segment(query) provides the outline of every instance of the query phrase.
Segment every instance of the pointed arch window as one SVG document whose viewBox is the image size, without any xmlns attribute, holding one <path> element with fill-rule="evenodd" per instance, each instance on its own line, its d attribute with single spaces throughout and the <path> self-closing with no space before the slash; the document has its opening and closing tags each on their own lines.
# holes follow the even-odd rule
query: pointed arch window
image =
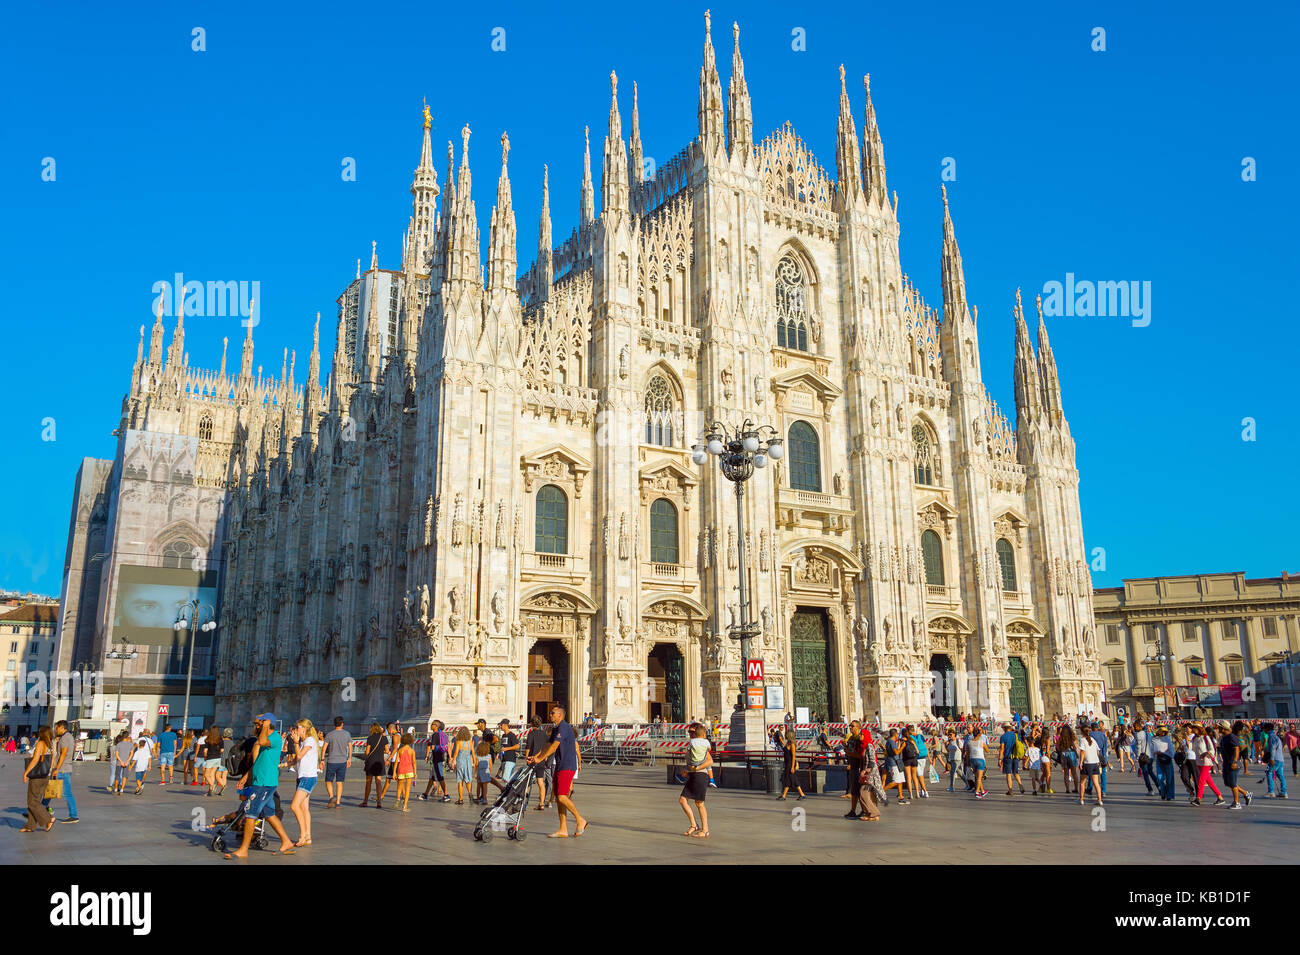
<svg viewBox="0 0 1300 955">
<path fill-rule="evenodd" d="M 775 296 L 777 319 L 777 343 L 779 347 L 803 351 L 808 351 L 807 283 L 804 272 L 795 256 L 787 252 L 778 262 L 776 269 Z"/>
<path fill-rule="evenodd" d="M 170 568 L 194 569 L 194 548 L 189 542 L 182 540 L 177 540 L 168 544 L 163 550 L 161 556 L 162 566 Z"/>
<path fill-rule="evenodd" d="M 211 440 L 213 436 L 213 423 L 210 415 L 204 414 L 199 423 L 199 436 L 200 440 Z"/>
<path fill-rule="evenodd" d="M 922 535 L 921 540 L 926 581 L 930 585 L 941 586 L 945 585 L 942 544 L 938 534 L 932 530 L 926 530 Z"/>
<path fill-rule="evenodd" d="M 912 430 L 912 437 L 914 445 L 914 457 L 915 483 L 923 485 L 934 485 L 934 457 L 933 448 L 926 430 L 921 424 L 915 424 Z"/>
<path fill-rule="evenodd" d="M 651 522 L 650 559 L 656 563 L 677 564 L 679 560 L 678 531 L 678 513 L 676 508 L 669 500 L 661 498 L 653 502 L 650 513 Z"/>
<path fill-rule="evenodd" d="M 646 415 L 645 436 L 645 443 L 673 448 L 675 441 L 674 423 L 677 411 L 675 395 L 665 375 L 656 375 L 650 382 L 646 392 L 644 407 Z"/>
<path fill-rule="evenodd" d="M 816 431 L 807 422 L 797 421 L 790 426 L 788 438 L 790 467 L 790 485 L 792 489 L 818 492 L 822 491 L 820 463 L 820 442 Z"/>
<path fill-rule="evenodd" d="M 996 551 L 1001 573 L 1002 591 L 1013 592 L 1017 591 L 1017 581 L 1014 550 L 1010 542 L 1004 538 L 999 538 L 996 543 Z"/>
<path fill-rule="evenodd" d="M 539 553 L 568 554 L 567 530 L 568 526 L 568 506 L 567 495 L 557 486 L 547 484 L 538 491 L 536 502 L 535 531 L 535 550 Z"/>
</svg>

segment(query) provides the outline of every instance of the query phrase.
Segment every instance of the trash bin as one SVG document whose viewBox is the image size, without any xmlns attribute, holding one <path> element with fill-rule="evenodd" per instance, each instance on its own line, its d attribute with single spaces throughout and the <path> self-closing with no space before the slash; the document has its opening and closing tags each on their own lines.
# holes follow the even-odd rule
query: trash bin
<svg viewBox="0 0 1300 955">
<path fill-rule="evenodd" d="M 782 788 L 781 783 L 782 768 L 779 760 L 771 758 L 765 758 L 764 763 L 766 773 L 767 791 L 770 793 L 780 793 Z"/>
</svg>

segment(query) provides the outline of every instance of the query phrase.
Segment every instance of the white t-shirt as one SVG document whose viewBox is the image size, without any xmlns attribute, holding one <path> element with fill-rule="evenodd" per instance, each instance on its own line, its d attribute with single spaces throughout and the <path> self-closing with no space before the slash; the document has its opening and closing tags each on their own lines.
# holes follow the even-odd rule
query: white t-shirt
<svg viewBox="0 0 1300 955">
<path fill-rule="evenodd" d="M 296 764 L 298 778 L 315 778 L 318 774 L 319 753 L 315 736 L 308 736 L 298 744 L 298 760 Z"/>
<path fill-rule="evenodd" d="M 972 735 L 968 740 L 967 746 L 970 759 L 985 759 L 985 746 L 987 738 L 981 734 L 978 736 Z"/>
<path fill-rule="evenodd" d="M 1041 750 L 1035 746 L 1030 746 L 1026 748 L 1026 760 L 1028 767 L 1032 770 L 1041 769 Z"/>
<path fill-rule="evenodd" d="M 136 771 L 146 771 L 149 765 L 151 756 L 150 748 L 147 744 L 138 748 L 133 755 L 134 766 Z"/>
<path fill-rule="evenodd" d="M 1078 746 L 1083 755 L 1083 763 L 1088 764 L 1095 764 L 1100 762 L 1099 748 L 1096 741 L 1089 736 L 1084 735 L 1079 738 Z"/>
</svg>

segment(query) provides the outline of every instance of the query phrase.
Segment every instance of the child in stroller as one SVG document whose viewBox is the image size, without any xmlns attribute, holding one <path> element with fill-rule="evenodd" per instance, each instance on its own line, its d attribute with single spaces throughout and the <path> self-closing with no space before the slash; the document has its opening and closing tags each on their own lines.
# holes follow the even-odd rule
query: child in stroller
<svg viewBox="0 0 1300 955">
<path fill-rule="evenodd" d="M 542 767 L 524 761 L 515 771 L 493 804 L 482 812 L 473 832 L 476 841 L 490 842 L 495 832 L 504 830 L 510 839 L 521 842 L 525 839 L 526 833 L 522 826 L 522 817 L 528 806 L 530 789 L 537 773 L 541 771 Z"/>
<path fill-rule="evenodd" d="M 213 851 L 224 852 L 238 848 L 241 842 L 246 814 L 245 809 L 247 800 L 251 792 L 251 786 L 237 790 L 240 802 L 238 807 L 232 812 L 217 818 L 205 828 L 214 833 L 210 842 L 210 847 Z M 258 819 L 255 823 L 254 835 L 251 847 L 264 850 L 269 844 L 269 837 L 266 831 L 267 823 L 265 819 Z M 274 793 L 275 817 L 282 819 L 284 815 L 278 793 Z"/>
</svg>

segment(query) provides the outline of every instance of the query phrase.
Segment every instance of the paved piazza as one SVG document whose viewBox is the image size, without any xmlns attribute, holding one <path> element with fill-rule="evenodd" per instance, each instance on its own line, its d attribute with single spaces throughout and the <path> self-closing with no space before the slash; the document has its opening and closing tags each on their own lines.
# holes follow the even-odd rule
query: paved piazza
<svg viewBox="0 0 1300 955">
<path fill-rule="evenodd" d="M 1093 831 L 1093 804 L 1083 807 L 1068 797 L 1005 797 L 996 778 L 986 800 L 946 793 L 939 785 L 930 799 L 886 808 L 880 824 L 844 820 L 847 802 L 833 794 L 780 803 L 767 794 L 714 789 L 708 797 L 712 835 L 708 841 L 683 839 L 685 820 L 677 804 L 678 787 L 664 784 L 664 767 L 590 766 L 580 774 L 575 798 L 592 827 L 579 841 L 542 838 L 555 827 L 553 811 L 525 815 L 529 838 L 520 845 L 501 837 L 484 846 L 471 836 L 479 808 L 412 800 L 408 814 L 357 808 L 364 782 L 359 765 L 349 774 L 343 809 L 326 811 L 322 782 L 313 798 L 313 846 L 279 860 L 269 851 L 253 851 L 249 861 L 228 863 L 208 848 L 208 836 L 190 830 L 191 813 L 198 809 L 217 816 L 236 804 L 232 789 L 225 797 L 209 799 L 151 781 L 142 796 L 106 794 L 107 766 L 76 764 L 73 785 L 82 822 L 75 826 L 57 824 L 50 833 L 19 834 L 25 802 L 18 759 L 5 756 L 0 767 L 0 801 L 4 806 L 0 836 L 0 864 L 207 864 L 246 865 L 484 863 L 766 863 L 1145 864 L 1294 863 L 1300 801 L 1256 798 L 1251 809 L 1193 808 L 1182 798 L 1170 805 L 1146 796 L 1137 776 L 1113 776 L 1102 831 Z M 280 787 L 290 837 L 297 838 L 297 825 L 287 810 L 293 783 L 286 777 Z M 1246 778 L 1247 787 L 1262 794 L 1264 781 L 1258 775 Z M 806 809 L 804 831 L 793 828 L 795 809 Z"/>
</svg>

